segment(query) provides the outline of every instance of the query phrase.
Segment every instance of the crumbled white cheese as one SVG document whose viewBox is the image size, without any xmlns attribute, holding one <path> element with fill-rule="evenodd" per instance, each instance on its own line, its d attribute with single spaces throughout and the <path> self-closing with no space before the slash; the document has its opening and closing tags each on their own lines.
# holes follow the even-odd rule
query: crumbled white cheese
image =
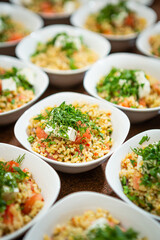
<svg viewBox="0 0 160 240">
<path fill-rule="evenodd" d="M 2 91 L 8 90 L 11 91 L 16 91 L 17 87 L 16 88 L 16 83 L 13 79 L 12 77 L 11 77 L 7 79 L 3 79 L 2 82 Z"/>
<path fill-rule="evenodd" d="M 72 13 L 76 8 L 76 6 L 74 2 L 72 1 L 67 1 L 64 5 L 64 11 L 67 13 Z"/>
<path fill-rule="evenodd" d="M 113 23 L 117 26 L 119 26 L 123 24 L 124 20 L 128 15 L 128 13 L 124 11 L 121 12 L 117 15 L 115 17 L 113 21 Z"/>
<path fill-rule="evenodd" d="M 125 84 L 126 84 L 127 80 L 126 82 L 126 79 L 119 79 L 119 85 L 122 86 Z"/>
<path fill-rule="evenodd" d="M 141 170 L 140 169 L 143 163 L 143 159 L 142 156 L 138 155 L 137 162 L 137 170 Z"/>
<path fill-rule="evenodd" d="M 146 79 L 145 74 L 143 71 L 139 71 L 135 72 L 136 79 L 139 84 L 140 84 L 138 91 L 139 97 L 142 98 L 148 95 L 149 95 L 151 89 L 150 88 L 150 82 Z"/>
<path fill-rule="evenodd" d="M 58 132 L 59 128 L 57 126 L 54 130 L 51 126 L 46 126 L 44 130 L 49 136 L 50 132 L 52 134 L 55 136 L 62 137 Z M 68 127 L 67 134 L 69 138 L 70 141 L 75 141 L 76 139 L 77 131 L 70 127 Z"/>
<path fill-rule="evenodd" d="M 89 229 L 88 227 L 87 232 L 92 230 L 93 229 L 99 228 L 100 227 L 101 228 L 105 226 L 107 223 L 108 225 L 108 223 L 107 219 L 106 219 L 102 217 L 103 218 L 100 218 L 94 221 L 90 227 L 89 225 Z"/>
<path fill-rule="evenodd" d="M 12 192 L 16 193 L 19 192 L 19 189 L 15 187 L 14 189 L 13 187 L 11 192 L 11 188 L 5 185 L 3 187 L 3 192 L 8 193 Z"/>
<path fill-rule="evenodd" d="M 76 36 L 71 36 L 67 38 L 65 37 L 67 36 L 61 35 L 56 39 L 54 46 L 59 47 L 63 47 L 67 41 L 67 43 L 73 42 L 78 50 L 81 49 L 82 45 L 80 38 Z"/>
<path fill-rule="evenodd" d="M 19 70 L 18 73 L 18 74 L 23 75 L 25 76 L 27 81 L 31 84 L 34 85 L 35 79 L 35 73 L 29 68 L 23 68 Z"/>
</svg>

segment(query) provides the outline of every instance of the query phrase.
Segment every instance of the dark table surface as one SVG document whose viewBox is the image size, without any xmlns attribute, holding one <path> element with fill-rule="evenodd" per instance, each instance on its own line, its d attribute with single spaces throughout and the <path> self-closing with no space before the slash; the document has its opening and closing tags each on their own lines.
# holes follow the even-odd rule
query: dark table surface
<svg viewBox="0 0 160 240">
<path fill-rule="evenodd" d="M 71 193 L 79 191 L 93 191 L 117 197 L 108 184 L 105 178 L 105 169 L 107 162 L 105 162 L 100 166 L 92 170 L 85 173 L 77 174 L 75 175 L 58 172 L 61 182 L 61 188 L 60 193 L 58 199 L 59 199 Z M 143 131 L 150 129 L 156 129 L 160 128 L 160 115 L 158 115 L 158 116 L 152 119 L 145 122 L 131 125 L 130 131 L 127 138 L 128 139 L 137 134 Z M 14 124 L 10 124 L 12 125 L 4 126 L 0 127 L 0 142 L 11 144 L 19 147 L 23 147 L 21 145 L 16 139 L 14 135 Z M 81 84 L 69 89 L 62 89 L 51 86 L 46 91 L 41 98 L 41 99 L 51 94 L 63 91 L 71 91 L 75 92 L 86 93 L 83 87 L 82 82 Z M 160 0 L 155 0 L 151 7 L 155 10 L 158 16 L 158 20 L 160 20 Z M 128 52 L 139 53 L 135 47 L 134 48 L 129 50 Z M 69 23 L 69 21 L 68 20 L 63 23 Z M 0 49 L 0 54 L 2 54 L 1 50 Z"/>
</svg>

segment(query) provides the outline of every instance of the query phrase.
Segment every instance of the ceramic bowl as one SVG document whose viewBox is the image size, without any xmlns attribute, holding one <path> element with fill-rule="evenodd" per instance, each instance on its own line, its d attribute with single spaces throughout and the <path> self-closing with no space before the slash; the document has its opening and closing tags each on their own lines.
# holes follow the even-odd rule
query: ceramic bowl
<svg viewBox="0 0 160 240">
<path fill-rule="evenodd" d="M 57 20 L 62 19 L 69 18 L 72 13 L 73 12 L 64 12 L 62 13 L 48 13 L 50 14 L 44 13 L 39 13 L 40 16 L 44 18 L 44 20 Z M 10 0 L 11 3 L 18 5 L 23 6 L 22 1 L 20 0 Z M 87 2 L 87 0 L 78 0 L 80 4 L 80 6 L 81 6 Z"/>
<path fill-rule="evenodd" d="M 1 237 L 1 240 L 9 240 L 14 239 L 21 236 L 23 234 L 34 224 L 41 219 L 55 201 L 59 193 L 60 189 L 60 180 L 57 173 L 51 167 L 38 157 L 31 153 L 25 150 L 8 144 L 0 143 L 0 158 L 4 159 L 4 160 L 8 161 L 16 159 L 19 155 L 21 155 L 25 154 L 25 158 L 22 163 L 22 169 L 27 167 L 32 174 L 32 175 L 35 181 L 38 185 L 41 190 L 42 195 L 44 199 L 44 206 L 40 212 L 27 224 L 23 227 L 16 231 L 3 237 Z M 53 183 L 51 184 L 48 183 Z"/>
<path fill-rule="evenodd" d="M 96 167 L 106 160 L 113 152 L 117 148 L 122 144 L 126 137 L 128 133 L 130 126 L 129 121 L 127 117 L 124 113 L 113 106 L 109 103 L 105 102 L 99 100 L 88 96 L 84 94 L 75 93 L 71 92 L 64 92 L 60 93 L 54 94 L 42 100 L 36 104 L 28 110 L 20 117 L 15 126 L 14 131 L 16 137 L 19 142 L 27 149 L 38 156 L 42 158 L 47 162 L 52 165 L 55 169 L 63 172 L 72 173 L 78 173 L 87 171 L 92 169 Z M 60 105 L 60 104 L 65 101 L 67 105 L 76 101 L 81 102 L 86 102 L 90 104 L 98 104 L 100 109 L 109 110 L 111 111 L 111 119 L 113 127 L 113 131 L 112 136 L 114 142 L 110 152 L 102 157 L 98 159 L 89 162 L 83 163 L 75 163 L 61 162 L 57 161 L 44 157 L 33 151 L 30 144 L 27 140 L 28 136 L 26 131 L 29 124 L 29 121 L 32 117 L 41 112 L 41 110 L 48 106 Z"/>
<path fill-rule="evenodd" d="M 44 28 L 27 37 L 20 42 L 16 49 L 16 54 L 19 58 L 25 60 L 23 61 L 31 62 L 30 57 L 35 50 L 36 46 L 39 41 L 44 42 L 49 41 L 47 40 L 51 38 L 55 35 L 60 32 L 65 32 L 68 34 L 75 36 L 82 36 L 84 40 L 84 42 L 88 47 L 92 49 L 99 55 L 99 59 L 103 58 L 105 55 L 109 54 L 110 50 L 110 43 L 100 36 L 99 35 L 86 30 L 81 29 L 66 25 L 53 25 Z M 42 68 L 48 75 L 50 77 L 50 81 L 51 83 L 60 87 L 67 87 L 75 85 L 79 83 L 83 80 L 84 73 L 90 68 L 90 66 L 86 66 L 85 68 L 74 70 L 51 70 L 44 68 Z"/>
<path fill-rule="evenodd" d="M 132 150 L 131 149 L 139 147 L 143 147 L 139 143 L 143 136 L 147 136 L 150 137 L 149 141 L 146 143 L 145 141 L 146 145 L 147 145 L 151 143 L 156 142 L 160 140 L 160 129 L 153 129 L 155 130 L 150 130 L 142 132 L 133 137 L 127 141 L 118 149 L 115 152 L 109 160 L 106 169 L 105 174 L 108 182 L 111 187 L 115 192 L 118 196 L 130 205 L 137 209 L 140 212 L 144 213 L 150 217 L 154 218 L 160 221 L 160 216 L 157 216 L 150 213 L 144 210 L 136 205 L 131 201 L 127 198 L 127 196 L 123 193 L 123 189 L 120 181 L 119 174 L 119 173 L 121 169 L 121 162 L 125 157 L 128 153 L 132 152 Z"/>
<path fill-rule="evenodd" d="M 86 4 L 77 10 L 71 17 L 71 22 L 73 26 L 84 28 L 84 25 L 87 18 L 91 13 L 95 13 L 97 12 L 101 9 L 108 3 L 116 3 L 119 1 L 117 0 L 111 0 L 105 1 L 107 0 L 103 0 L 95 1 L 97 0 L 93 1 L 90 1 Z M 106 35 L 102 34 L 110 41 L 112 47 L 112 51 L 123 51 L 129 48 L 134 46 L 136 37 L 137 37 L 138 33 L 131 33 L 133 34 L 123 35 L 116 35 L 118 36 L 112 35 Z M 130 9 L 134 10 L 139 17 L 145 18 L 147 23 L 147 27 L 151 26 L 156 20 L 157 17 L 155 11 L 150 8 L 146 6 L 140 4 L 134 1 L 130 1 L 127 3 L 130 8 Z"/>
<path fill-rule="evenodd" d="M 149 39 L 152 35 L 159 34 L 160 34 L 160 21 L 151 27 L 147 29 L 143 32 L 141 33 L 137 39 L 136 44 L 137 49 L 142 53 L 145 55 L 154 57 L 158 59 L 160 59 L 160 58 L 156 56 L 151 53 L 151 47 L 149 43 Z"/>
<path fill-rule="evenodd" d="M 31 32 L 33 32 L 37 30 L 43 26 L 43 20 L 36 14 L 20 6 L 14 5 L 8 3 L 0 2 L 0 15 L 4 15 L 3 14 L 11 16 L 12 19 L 23 24 L 27 30 L 28 29 Z M 5 54 L 12 55 L 14 54 L 15 47 L 20 40 L 14 40 L 16 41 L 4 42 L 0 42 L 0 50 L 1 54 Z"/>
<path fill-rule="evenodd" d="M 17 120 L 22 114 L 26 109 L 39 99 L 42 94 L 44 93 L 47 88 L 49 83 L 48 76 L 43 72 L 39 69 L 30 64 L 27 64 L 13 57 L 8 56 L 0 55 L 0 67 L 8 69 L 13 67 L 20 68 L 29 67 L 35 74 L 35 81 L 34 85 L 35 89 L 35 98 L 34 98 L 29 102 L 22 106 L 16 109 L 6 112 L 0 113 L 0 125 L 5 125 L 13 122 Z"/>
<path fill-rule="evenodd" d="M 36 239 L 43 240 L 44 233 L 51 236 L 53 232 L 53 230 L 57 225 L 64 224 L 72 217 L 78 215 L 82 215 L 85 211 L 89 210 L 96 211 L 98 207 L 109 211 L 111 214 L 113 216 L 120 221 L 125 228 L 132 228 L 138 232 L 140 237 L 146 236 L 150 240 L 159 240 L 159 234 L 160 228 L 158 223 L 150 218 L 147 217 L 135 209 L 134 209 L 128 205 L 121 201 L 112 197 L 103 194 L 92 192 L 78 192 L 69 195 L 58 202 L 51 209 L 40 222 L 35 225 L 27 234 L 24 239 L 25 240 Z M 47 221 L 44 220 L 47 219 Z"/>
<path fill-rule="evenodd" d="M 101 98 L 97 93 L 96 88 L 96 86 L 100 79 L 108 73 L 109 73 L 112 68 L 113 67 L 129 69 L 140 69 L 144 71 L 149 75 L 153 76 L 155 78 L 160 81 L 160 75 L 159 60 L 154 59 L 135 54 L 127 53 L 114 53 L 103 59 L 94 64 L 90 70 L 89 70 L 85 76 L 83 84 L 86 91 L 91 95 L 95 97 L 104 101 L 106 101 L 107 100 Z M 114 104 L 113 105 L 124 111 L 127 115 L 132 123 L 135 123 L 144 121 L 149 119 L 157 115 L 160 111 L 160 105 L 159 107 L 144 109 L 140 109 L 128 108 Z"/>
</svg>

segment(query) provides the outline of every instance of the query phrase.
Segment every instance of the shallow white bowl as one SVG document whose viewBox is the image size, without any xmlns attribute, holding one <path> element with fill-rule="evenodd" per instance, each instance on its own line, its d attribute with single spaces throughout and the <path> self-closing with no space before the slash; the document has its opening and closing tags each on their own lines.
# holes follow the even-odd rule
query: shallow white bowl
<svg viewBox="0 0 160 240">
<path fill-rule="evenodd" d="M 23 24 L 25 28 L 29 30 L 31 32 L 33 32 L 37 30 L 43 26 L 44 24 L 42 19 L 36 14 L 22 7 L 15 5 L 14 5 L 7 3 L 1 2 L 0 5 L 0 15 L 4 14 L 7 15 L 11 16 L 12 19 Z M 16 45 L 20 40 L 15 40 L 17 41 L 4 42 L 0 42 L 0 51 L 4 48 L 8 47 L 12 47 Z"/>
<path fill-rule="evenodd" d="M 58 19 L 56 20 L 63 18 L 61 19 L 66 18 L 67 18 L 73 13 L 69 13 L 65 12 L 63 13 L 53 13 L 51 14 L 39 13 L 40 16 L 47 20 L 51 20 L 56 19 L 54 20 Z M 11 3 L 16 4 L 22 6 L 24 5 L 22 3 L 21 0 L 10 0 Z M 81 6 L 87 2 L 89 0 L 79 0 L 80 6 Z"/>
<path fill-rule="evenodd" d="M 95 13 L 99 11 L 108 3 L 116 3 L 120 0 L 107 0 L 109 1 L 103 0 L 98 0 L 100 1 L 93 0 L 95 1 L 90 1 L 86 4 L 77 10 L 71 17 L 71 23 L 75 26 L 79 27 L 84 28 L 84 25 L 87 18 L 90 14 Z M 135 42 L 136 36 L 137 38 L 138 33 L 131 33 L 133 34 L 123 35 L 116 35 L 118 36 L 112 35 L 102 35 L 104 36 L 110 41 L 112 46 L 112 50 L 117 51 L 121 51 L 133 46 Z M 155 11 L 150 8 L 133 1 L 128 1 L 128 5 L 131 9 L 135 11 L 138 16 L 146 19 L 147 25 L 147 27 L 151 26 L 156 20 L 157 17 Z"/>
<path fill-rule="evenodd" d="M 23 234 L 36 222 L 40 220 L 43 215 L 44 217 L 44 215 L 55 201 L 59 193 L 60 189 L 60 180 L 57 173 L 55 172 L 53 168 L 52 168 L 38 157 L 25 150 L 8 144 L 0 143 L 0 158 L 1 158 L 7 161 L 14 160 L 20 155 L 21 155 L 25 154 L 25 158 L 22 163 L 21 167 L 24 168 L 28 168 L 39 187 L 43 196 L 45 204 L 41 211 L 34 217 L 32 221 L 31 221 L 23 227 L 16 231 L 3 237 L 1 237 L 1 240 L 9 240 L 14 239 Z"/>
<path fill-rule="evenodd" d="M 135 54 L 127 53 L 114 53 L 103 59 L 94 64 L 90 70 L 86 73 L 83 84 L 86 91 L 91 95 L 106 102 L 108 102 L 106 100 L 101 98 L 98 94 L 96 88 L 96 86 L 100 79 L 104 76 L 109 73 L 112 68 L 113 67 L 129 69 L 140 69 L 144 71 L 149 75 L 153 76 L 154 77 L 158 80 L 160 81 L 160 68 L 159 61 L 155 59 L 153 59 L 139 55 Z M 136 109 L 123 107 L 112 103 L 112 104 L 125 112 L 129 118 L 132 123 L 135 123 L 144 121 L 149 119 L 157 115 L 160 111 L 160 106 L 155 108 L 141 109 Z"/>
<path fill-rule="evenodd" d="M 92 169 L 96 167 L 106 160 L 113 152 L 118 147 L 122 144 L 127 136 L 130 126 L 129 121 L 127 117 L 124 113 L 113 106 L 109 103 L 105 102 L 99 100 L 86 95 L 77 93 L 69 92 L 63 92 L 61 93 L 54 94 L 42 100 L 36 104 L 24 113 L 19 119 L 16 123 L 14 130 L 15 135 L 18 141 L 27 149 L 38 156 L 42 158 L 53 166 L 57 170 L 64 172 L 71 173 L 75 173 L 84 172 Z M 111 111 L 111 119 L 113 127 L 113 131 L 112 136 L 114 142 L 110 152 L 104 156 L 96 160 L 84 163 L 68 163 L 55 161 L 48 158 L 42 156 L 32 150 L 30 144 L 27 140 L 28 136 L 26 131 L 29 124 L 29 120 L 37 114 L 39 114 L 41 110 L 48 106 L 60 105 L 64 101 L 68 104 L 72 103 L 75 101 L 82 102 L 86 102 L 90 104 L 99 104 L 100 109 L 109 110 Z"/>
<path fill-rule="evenodd" d="M 93 33 L 89 31 L 67 25 L 53 25 L 44 28 L 32 34 L 21 41 L 16 48 L 16 55 L 20 58 L 28 62 L 32 62 L 30 60 L 30 56 L 32 55 L 36 48 L 38 42 L 45 42 L 49 40 L 51 38 L 58 33 L 63 32 L 65 32 L 71 35 L 76 36 L 82 36 L 84 40 L 84 42 L 88 47 L 92 49 L 99 55 L 99 59 L 103 58 L 105 55 L 109 54 L 111 47 L 110 48 L 110 43 L 105 39 L 97 34 Z M 85 68 L 74 70 L 50 70 L 45 68 L 41 68 L 48 74 L 50 78 L 50 82 L 53 84 L 61 87 L 72 86 L 82 81 L 84 74 L 90 67 L 91 66 L 86 66 Z"/>
<path fill-rule="evenodd" d="M 131 227 L 139 233 L 141 237 L 147 236 L 149 240 L 159 240 L 159 236 L 160 228 L 158 223 L 150 218 L 147 217 L 138 211 L 121 201 L 112 197 L 103 194 L 92 192 L 79 192 L 75 193 L 69 195 L 56 203 L 52 208 L 49 213 L 46 214 L 45 217 L 30 230 L 25 237 L 24 240 L 28 240 L 33 239 L 43 240 L 44 233 L 51 236 L 55 227 L 60 224 L 65 224 L 68 220 L 74 216 L 78 215 L 82 215 L 85 211 L 90 210 L 96 211 L 98 207 L 109 211 L 113 217 L 119 220 L 122 224 L 127 229 Z M 44 220 L 47 219 L 47 221 Z"/>
<path fill-rule="evenodd" d="M 141 51 L 143 54 L 154 57 L 158 59 L 160 59 L 160 58 L 156 56 L 151 53 L 151 48 L 149 43 L 149 39 L 152 35 L 159 34 L 160 34 L 160 20 L 159 22 L 147 29 L 143 32 L 141 33 L 137 39 L 136 44 L 136 46 L 140 52 Z"/>
<path fill-rule="evenodd" d="M 40 98 L 40 96 L 44 93 L 48 86 L 49 82 L 48 76 L 43 72 L 39 69 L 30 64 L 27 64 L 13 57 L 8 56 L 0 55 L 0 67 L 8 69 L 14 67 L 20 68 L 29 67 L 35 74 L 35 81 L 34 85 L 35 91 L 35 98 L 30 101 L 24 105 L 16 109 L 6 112 L 0 113 L 0 125 L 5 125 L 13 122 L 17 120 L 24 111 L 36 101 Z"/>
<path fill-rule="evenodd" d="M 125 157 L 128 153 L 132 152 L 131 148 L 134 149 L 132 148 L 142 147 L 142 145 L 139 145 L 139 141 L 143 138 L 142 137 L 146 135 L 150 137 L 150 139 L 149 141 L 144 143 L 146 145 L 150 144 L 151 143 L 156 142 L 160 140 L 160 129 L 153 129 L 155 130 L 151 130 L 145 131 L 133 137 L 127 141 L 112 155 L 107 164 L 105 173 L 107 180 L 109 184 L 119 197 L 132 206 L 139 210 L 139 211 L 144 213 L 149 216 L 158 220 L 160 220 L 160 217 L 152 214 L 144 210 L 136 205 L 131 201 L 127 198 L 127 196 L 123 193 L 123 189 L 120 181 L 119 174 L 119 173 L 121 169 L 121 162 Z"/>
</svg>

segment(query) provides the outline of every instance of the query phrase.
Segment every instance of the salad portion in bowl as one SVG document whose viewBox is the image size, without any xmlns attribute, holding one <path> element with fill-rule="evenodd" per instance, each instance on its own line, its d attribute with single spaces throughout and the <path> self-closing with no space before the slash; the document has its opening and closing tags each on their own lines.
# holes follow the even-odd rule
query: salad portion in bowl
<svg viewBox="0 0 160 240">
<path fill-rule="evenodd" d="M 22 162 L 26 155 L 19 155 L 18 159 L 7 161 L 7 163 L 4 159 L 0 159 L 0 179 L 1 183 L 0 190 L 0 223 L 1 227 L 0 232 L 0 236 L 2 237 L 15 231 L 21 228 L 32 220 L 44 206 L 44 200 L 40 189 L 35 181 L 32 176 L 28 168 L 21 168 Z"/>
<path fill-rule="evenodd" d="M 30 227 L 44 215 L 56 199 L 58 195 L 60 188 L 60 181 L 58 176 L 54 169 L 52 168 L 42 160 L 34 155 L 28 152 L 21 148 L 16 147 L 8 144 L 0 143 L 0 210 L 0 236 L 2 240 L 7 240 L 16 239 L 26 232 Z M 48 184 L 49 181 L 53 184 Z"/>
<path fill-rule="evenodd" d="M 85 73 L 91 66 L 94 63 L 109 53 L 111 49 L 110 44 L 107 40 L 95 33 L 82 29 L 73 27 L 73 26 L 57 24 L 48 26 L 40 30 L 35 32 L 21 41 L 18 45 L 16 49 L 16 55 L 23 60 L 34 64 L 42 68 L 49 75 L 51 84 L 53 84 L 64 88 L 65 87 L 76 85 L 82 81 Z"/>
<path fill-rule="evenodd" d="M 8 56 L 1 55 L 0 58 L 0 125 L 5 125 L 15 121 L 22 113 L 42 95 L 47 88 L 49 81 L 47 75 L 37 68 L 30 64 L 27 64 L 15 58 Z"/>
<path fill-rule="evenodd" d="M 133 47 L 136 38 L 139 33 L 153 24 L 156 20 L 156 13 L 150 8 L 138 3 L 134 1 L 104 0 L 100 0 L 98 1 L 90 1 L 83 6 L 78 9 L 71 17 L 71 23 L 75 26 L 87 29 L 101 34 L 108 39 L 111 43 L 112 47 L 112 51 L 127 50 L 125 49 Z"/>
<path fill-rule="evenodd" d="M 139 122 L 144 121 L 151 118 L 155 116 L 159 113 L 160 107 L 160 83 L 159 76 L 160 72 L 159 67 L 159 61 L 155 59 L 148 58 L 140 55 L 128 53 L 115 53 L 105 58 L 94 64 L 92 68 L 86 73 L 84 80 L 84 87 L 88 93 L 97 98 L 102 100 L 111 102 L 115 106 L 119 108 L 125 112 L 128 116 L 132 122 Z"/>
<path fill-rule="evenodd" d="M 9 15 L 8 14 L 4 14 L 0 13 L 0 41 L 1 43 L 8 42 L 17 41 L 25 37 L 25 36 L 30 34 L 29 28 L 28 30 L 22 23 L 15 20 Z"/>
<path fill-rule="evenodd" d="M 68 17 L 76 10 L 87 1 L 85 0 L 10 0 L 12 3 L 23 6 L 23 7 L 27 8 L 27 9 L 39 14 L 45 19 L 53 19 L 66 18 Z"/>
<path fill-rule="evenodd" d="M 94 168 L 99 165 L 108 158 L 115 149 L 123 142 L 127 135 L 130 127 L 129 121 L 125 114 L 109 104 L 83 94 L 81 94 L 70 92 L 64 92 L 60 93 L 54 94 L 42 100 L 27 111 L 20 117 L 15 126 L 15 136 L 22 145 L 54 166 L 54 168 L 63 172 L 73 173 L 84 172 Z"/>
<path fill-rule="evenodd" d="M 136 135 L 123 144 L 112 156 L 109 161 L 106 168 L 106 177 L 109 183 L 112 188 L 118 195 L 120 197 L 131 205 L 137 208 L 149 216 L 158 220 L 160 220 L 160 183 L 159 179 L 160 167 L 159 154 L 160 146 L 159 129 L 152 129 L 154 130 L 149 130 Z"/>
<path fill-rule="evenodd" d="M 35 52 L 33 52 L 30 59 L 32 63 L 40 67 L 51 70 L 72 70 L 84 68 L 89 65 L 93 64 L 94 62 L 98 60 L 99 57 L 97 53 L 93 50 L 88 47 L 84 42 L 82 35 L 78 36 L 76 36 L 69 34 L 65 32 L 60 32 L 46 42 L 45 43 L 39 42 L 37 45 Z"/>
<path fill-rule="evenodd" d="M 81 192 L 83 191 L 71 194 L 62 199 L 54 205 L 50 212 L 46 215 L 47 221 L 43 219 L 32 228 L 27 234 L 23 240 L 28 240 L 33 238 L 41 240 L 49 240 L 56 239 L 54 240 L 67 239 L 73 240 L 77 239 L 90 240 L 94 239 L 111 240 L 111 239 L 118 240 L 120 239 L 125 240 L 147 240 L 151 239 L 158 240 L 159 238 L 159 226 L 157 222 L 147 217 L 143 214 L 122 201 L 106 195 L 94 192 Z"/>
<path fill-rule="evenodd" d="M 19 68 L 13 67 L 10 69 L 0 68 L 0 113 L 1 113 L 13 110 L 18 108 L 24 105 L 30 101 L 35 98 L 34 76 L 34 72 L 29 68 Z"/>
<path fill-rule="evenodd" d="M 98 32 L 103 34 L 106 35 L 127 35 L 140 32 L 145 28 L 146 28 L 147 23 L 146 19 L 142 17 L 137 15 L 136 11 L 131 8 L 127 3 L 127 1 L 119 1 L 111 3 L 113 2 L 105 3 L 107 4 L 97 12 L 95 13 L 91 13 L 87 18 L 85 22 L 84 27 L 92 31 Z"/>
<path fill-rule="evenodd" d="M 156 79 L 151 76 L 146 74 L 146 72 L 142 70 L 132 69 L 126 69 L 113 67 L 109 73 L 101 78 L 96 87 L 98 95 L 106 100 L 111 102 L 120 106 L 132 108 L 144 109 L 147 108 L 159 107 L 160 105 L 160 81 Z"/>
</svg>

